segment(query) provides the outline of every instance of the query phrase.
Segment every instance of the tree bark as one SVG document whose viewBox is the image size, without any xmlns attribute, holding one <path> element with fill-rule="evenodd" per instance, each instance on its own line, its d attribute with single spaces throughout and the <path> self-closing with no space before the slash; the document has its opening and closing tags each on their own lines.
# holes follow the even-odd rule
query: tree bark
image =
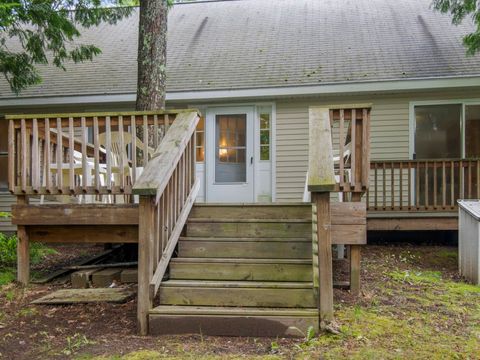
<svg viewBox="0 0 480 360">
<path fill-rule="evenodd" d="M 140 0 L 140 15 L 139 30 L 138 53 L 138 74 L 136 108 L 138 110 L 161 110 L 165 108 L 166 78 L 167 15 L 168 11 L 167 0 Z"/>
</svg>

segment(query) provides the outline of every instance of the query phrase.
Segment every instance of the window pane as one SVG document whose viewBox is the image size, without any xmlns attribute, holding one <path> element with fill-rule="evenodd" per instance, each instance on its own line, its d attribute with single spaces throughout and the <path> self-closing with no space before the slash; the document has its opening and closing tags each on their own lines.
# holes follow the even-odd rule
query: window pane
<svg viewBox="0 0 480 360">
<path fill-rule="evenodd" d="M 261 130 L 260 133 L 260 144 L 264 145 L 268 145 L 270 142 L 270 134 L 269 130 Z"/>
<path fill-rule="evenodd" d="M 415 106 L 416 131 L 415 136 L 415 150 L 417 159 L 461 158 L 461 133 L 460 129 L 461 117 L 461 104 L 454 104 L 452 105 L 441 105 Z"/>
<path fill-rule="evenodd" d="M 269 129 L 270 127 L 270 114 L 260 114 L 260 128 L 263 129 Z"/>
<path fill-rule="evenodd" d="M 480 156 L 480 105 L 465 106 L 465 154 L 467 158 L 478 157 Z"/>
<path fill-rule="evenodd" d="M 269 149 L 270 149 L 268 145 L 266 146 L 261 146 L 260 149 L 260 160 L 269 160 L 270 158 Z"/>
<path fill-rule="evenodd" d="M 204 160 L 204 148 L 202 147 L 197 147 L 196 150 L 196 161 L 199 162 L 203 162 Z"/>
<path fill-rule="evenodd" d="M 202 132 L 197 132 L 196 135 L 196 146 L 203 147 L 204 145 L 204 133 Z"/>
<path fill-rule="evenodd" d="M 204 129 L 204 117 L 200 117 L 199 122 L 198 122 L 196 130 L 199 131 L 203 131 Z"/>
</svg>

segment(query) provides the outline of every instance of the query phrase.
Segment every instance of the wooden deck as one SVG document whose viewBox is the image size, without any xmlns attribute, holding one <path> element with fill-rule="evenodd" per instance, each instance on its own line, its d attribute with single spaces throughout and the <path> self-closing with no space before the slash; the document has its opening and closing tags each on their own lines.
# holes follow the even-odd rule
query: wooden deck
<svg viewBox="0 0 480 360">
<path fill-rule="evenodd" d="M 9 191 L 18 197 L 12 209 L 12 223 L 17 225 L 18 245 L 18 281 L 24 285 L 29 283 L 29 245 L 31 241 L 74 243 L 138 243 L 138 288 L 137 315 L 139 334 L 146 335 L 149 331 L 171 333 L 185 324 L 192 324 L 183 331 L 195 332 L 218 328 L 218 315 L 214 323 L 208 307 L 217 309 L 226 322 L 252 336 L 252 326 L 275 329 L 271 335 L 288 336 L 291 326 L 301 326 L 304 334 L 310 324 L 317 328 L 326 328 L 333 319 L 333 291 L 332 244 L 347 245 L 350 265 L 350 290 L 354 295 L 360 292 L 360 247 L 366 243 L 366 206 L 360 199 L 369 186 L 369 104 L 354 107 L 310 108 L 310 135 L 308 188 L 313 202 L 306 204 L 231 204 L 227 211 L 218 205 L 195 205 L 204 210 L 199 218 L 193 207 L 200 185 L 195 173 L 195 132 L 200 113 L 191 109 L 178 111 L 86 114 L 65 114 L 5 116 L 9 121 Z M 214 268 L 223 267 L 225 274 L 211 271 L 212 279 L 199 279 L 198 271 L 191 271 L 191 259 Z M 302 270 L 290 281 L 281 281 L 276 277 L 287 264 Z M 30 199 L 45 196 L 58 198 L 59 204 L 31 204 Z M 167 280 L 163 277 L 168 269 L 182 268 L 180 278 Z M 293 312 L 284 312 L 284 316 L 269 317 L 268 312 L 278 308 L 292 308 Z M 343 193 L 344 203 L 331 203 L 331 191 Z M 252 278 L 239 279 L 235 269 L 241 264 Z M 332 125 L 339 122 L 340 140 L 333 139 Z M 224 307 L 243 309 L 242 313 L 224 311 Z M 178 316 L 165 313 L 165 306 L 176 311 Z M 260 282 L 256 277 L 264 275 L 268 278 Z M 333 145 L 338 146 L 336 158 L 333 153 Z M 154 302 L 162 306 L 153 311 Z"/>
</svg>

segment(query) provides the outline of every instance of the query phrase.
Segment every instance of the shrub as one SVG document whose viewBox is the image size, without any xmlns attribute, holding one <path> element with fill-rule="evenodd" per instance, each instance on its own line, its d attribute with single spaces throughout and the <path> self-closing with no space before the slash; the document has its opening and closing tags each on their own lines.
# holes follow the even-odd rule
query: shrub
<svg viewBox="0 0 480 360">
<path fill-rule="evenodd" d="M 17 257 L 17 244 L 18 240 L 15 235 L 10 236 L 0 233 L 0 268 L 11 267 L 16 265 Z M 32 264 L 37 264 L 47 255 L 55 253 L 55 250 L 49 248 L 42 244 L 38 243 L 30 243 L 30 260 Z"/>
</svg>

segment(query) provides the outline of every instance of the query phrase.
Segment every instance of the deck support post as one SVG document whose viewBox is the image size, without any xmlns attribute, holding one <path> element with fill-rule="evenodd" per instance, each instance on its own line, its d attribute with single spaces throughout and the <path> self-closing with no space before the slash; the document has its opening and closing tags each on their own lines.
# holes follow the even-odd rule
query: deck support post
<svg viewBox="0 0 480 360">
<path fill-rule="evenodd" d="M 25 225 L 18 225 L 17 230 L 17 236 L 18 240 L 17 247 L 17 280 L 22 286 L 27 286 L 29 282 L 30 272 L 29 240 L 28 233 Z M 24 195 L 20 196 L 17 196 L 17 204 L 22 205 L 28 205 L 28 197 Z"/>
<path fill-rule="evenodd" d="M 356 296 L 359 295 L 360 291 L 361 283 L 360 277 L 361 259 L 361 245 L 350 245 L 350 257 L 349 261 L 350 265 L 350 292 Z M 361 193 L 352 193 L 352 202 L 357 202 L 361 201 Z"/>
<path fill-rule="evenodd" d="M 152 301 L 149 289 L 150 280 L 153 275 L 152 266 L 152 255 L 153 251 L 152 242 L 152 236 L 154 229 L 154 198 L 149 196 L 140 196 L 139 205 L 139 232 L 138 255 L 138 289 L 137 312 L 138 331 L 140 335 L 148 335 L 148 315 L 149 311 L 152 307 Z"/>
<path fill-rule="evenodd" d="M 316 240 L 313 248 L 314 254 L 314 264 L 317 263 L 318 269 L 314 269 L 314 274 L 318 275 L 318 295 L 317 293 L 320 325 L 320 329 L 324 330 L 333 319 L 333 279 L 332 256 L 331 222 L 330 201 L 330 192 L 323 192 L 321 193 L 312 193 L 314 206 L 316 207 L 314 223 L 316 228 L 316 234 L 313 235 Z M 318 252 L 315 254 L 315 249 Z"/>
</svg>

